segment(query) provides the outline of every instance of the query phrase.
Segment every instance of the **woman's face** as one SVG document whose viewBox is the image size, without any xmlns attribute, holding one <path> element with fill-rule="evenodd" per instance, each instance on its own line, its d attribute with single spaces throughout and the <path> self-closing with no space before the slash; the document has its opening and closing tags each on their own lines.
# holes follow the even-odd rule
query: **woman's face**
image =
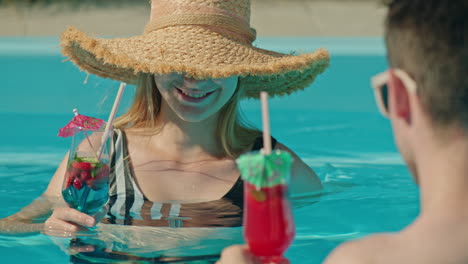
<svg viewBox="0 0 468 264">
<path fill-rule="evenodd" d="M 238 80 L 237 76 L 219 79 L 214 79 L 198 80 L 187 77 L 183 74 L 173 72 L 169 74 L 155 75 L 154 78 L 156 85 L 163 98 L 171 109 L 183 120 L 190 122 L 198 122 L 206 119 L 215 114 L 225 105 L 235 92 L 237 86 Z"/>
</svg>

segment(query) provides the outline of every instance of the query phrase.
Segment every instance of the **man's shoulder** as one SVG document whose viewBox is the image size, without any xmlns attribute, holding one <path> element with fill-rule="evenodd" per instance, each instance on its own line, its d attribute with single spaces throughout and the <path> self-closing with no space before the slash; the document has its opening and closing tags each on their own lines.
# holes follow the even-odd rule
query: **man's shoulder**
<svg viewBox="0 0 468 264">
<path fill-rule="evenodd" d="M 388 251 L 386 250 L 394 247 L 391 245 L 395 245 L 396 234 L 386 233 L 382 233 L 359 239 L 343 243 L 335 249 L 330 254 L 325 261 L 324 264 L 355 264 L 378 263 L 378 259 L 382 257 Z"/>
</svg>

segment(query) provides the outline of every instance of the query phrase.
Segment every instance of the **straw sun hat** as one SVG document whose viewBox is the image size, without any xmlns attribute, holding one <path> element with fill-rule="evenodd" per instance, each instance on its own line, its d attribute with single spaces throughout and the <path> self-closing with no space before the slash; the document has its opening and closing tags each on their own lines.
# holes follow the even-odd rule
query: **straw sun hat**
<svg viewBox="0 0 468 264">
<path fill-rule="evenodd" d="M 239 74 L 239 86 L 245 90 L 245 97 L 258 98 L 260 90 L 265 90 L 271 95 L 285 95 L 306 87 L 329 66 L 329 54 L 324 48 L 311 53 L 292 55 L 279 53 L 254 47 L 252 43 L 256 37 L 256 31 L 250 27 L 250 0 L 152 0 L 150 19 L 142 35 L 132 37 L 109 39 L 91 37 L 73 27 L 69 27 L 61 36 L 62 52 L 81 69 L 92 74 L 128 83 L 135 84 L 138 73 L 166 74 L 172 72 L 179 72 L 198 79 L 211 78 L 222 78 Z"/>
</svg>

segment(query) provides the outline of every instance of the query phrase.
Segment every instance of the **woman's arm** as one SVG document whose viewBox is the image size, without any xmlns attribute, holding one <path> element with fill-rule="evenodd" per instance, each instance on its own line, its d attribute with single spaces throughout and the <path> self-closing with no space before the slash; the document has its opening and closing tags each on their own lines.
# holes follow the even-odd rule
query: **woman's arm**
<svg viewBox="0 0 468 264">
<path fill-rule="evenodd" d="M 12 215 L 2 219 L 0 219 L 0 234 L 34 234 L 42 231 L 44 223 L 35 223 L 35 221 L 33 220 L 50 215 L 52 206 L 50 201 L 46 198 L 41 196 L 23 208 L 18 212 Z"/>
<path fill-rule="evenodd" d="M 323 188 L 320 180 L 314 171 L 306 164 L 290 149 L 284 145 L 279 142 L 278 141 L 274 149 L 277 149 L 289 152 L 293 158 L 293 162 L 291 170 L 291 181 L 289 187 L 292 194 L 310 193 L 313 192 L 321 191 Z"/>
<path fill-rule="evenodd" d="M 64 179 L 68 157 L 68 153 L 59 166 L 51 180 L 45 192 L 38 198 L 26 206 L 16 213 L 0 220 L 0 234 L 22 234 L 22 235 L 42 232 L 53 235 L 55 234 L 66 235 L 81 230 L 80 226 L 87 226 L 92 227 L 95 223 L 95 219 L 72 208 L 68 208 L 63 199 L 61 193 L 62 184 Z M 36 219 L 48 217 L 44 223 L 36 223 Z"/>
</svg>

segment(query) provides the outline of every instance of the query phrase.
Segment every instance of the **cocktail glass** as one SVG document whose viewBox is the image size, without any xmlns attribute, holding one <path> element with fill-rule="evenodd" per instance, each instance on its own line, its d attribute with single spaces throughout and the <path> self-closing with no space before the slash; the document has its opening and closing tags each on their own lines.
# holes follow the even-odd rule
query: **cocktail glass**
<svg viewBox="0 0 468 264">
<path fill-rule="evenodd" d="M 69 206 L 87 214 L 92 215 L 99 211 L 108 202 L 108 186 L 110 170 L 110 160 L 109 156 L 110 150 L 109 138 L 101 143 L 104 131 L 100 130 L 86 130 L 81 128 L 77 128 L 78 131 L 73 135 L 62 190 L 62 196 Z"/>
<path fill-rule="evenodd" d="M 291 155 L 287 152 L 277 150 L 273 150 L 270 154 L 264 154 L 257 152 L 253 152 L 242 155 L 236 161 L 244 182 L 244 237 L 251 253 L 258 257 L 262 263 L 289 263 L 283 255 L 294 239 L 295 233 L 295 227 L 288 195 L 288 183 L 290 176 L 290 172 L 292 161 Z"/>
</svg>

